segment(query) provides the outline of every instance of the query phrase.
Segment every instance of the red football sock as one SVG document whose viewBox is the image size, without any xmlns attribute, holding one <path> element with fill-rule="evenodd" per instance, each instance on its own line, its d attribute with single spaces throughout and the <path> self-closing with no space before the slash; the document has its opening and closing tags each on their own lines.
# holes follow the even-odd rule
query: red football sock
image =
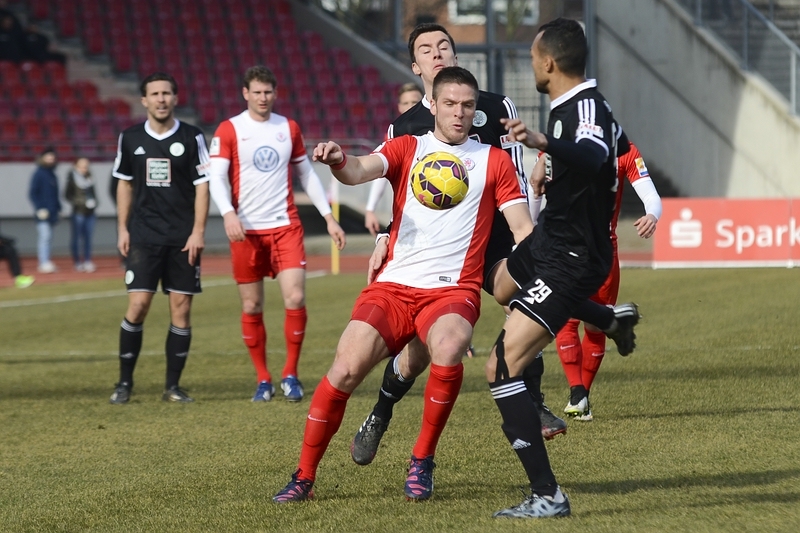
<svg viewBox="0 0 800 533">
<path fill-rule="evenodd" d="M 425 390 L 423 417 L 421 430 L 412 452 L 414 456 L 421 459 L 435 454 L 437 444 L 458 396 L 463 379 L 463 363 L 455 366 L 430 365 L 430 375 Z"/>
<path fill-rule="evenodd" d="M 559 332 L 556 337 L 556 348 L 563 368 L 570 387 L 573 387 L 582 385 L 582 363 L 583 355 L 580 338 L 578 331 L 580 322 L 571 318 L 564 327 Z"/>
<path fill-rule="evenodd" d="M 248 348 L 251 359 L 256 370 L 258 382 L 267 381 L 271 381 L 271 376 L 267 368 L 266 353 L 266 346 L 267 336 L 262 313 L 250 315 L 243 312 L 241 316 L 242 333 L 244 342 Z"/>
<path fill-rule="evenodd" d="M 302 345 L 304 338 L 307 319 L 306 307 L 298 309 L 286 309 L 284 328 L 287 352 L 286 361 L 283 371 L 282 377 L 285 378 L 290 375 L 298 376 L 298 362 Z"/>
<path fill-rule="evenodd" d="M 345 412 L 346 405 L 350 395 L 333 387 L 325 375 L 313 394 L 306 422 L 302 449 L 298 466 L 299 471 L 298 478 L 303 479 L 314 480 L 316 476 L 316 470 L 333 436 L 338 430 Z"/>
<path fill-rule="evenodd" d="M 605 353 L 606 335 L 601 332 L 593 332 L 586 330 L 582 345 L 583 350 L 582 375 L 583 386 L 589 391 L 600 366 Z"/>
</svg>

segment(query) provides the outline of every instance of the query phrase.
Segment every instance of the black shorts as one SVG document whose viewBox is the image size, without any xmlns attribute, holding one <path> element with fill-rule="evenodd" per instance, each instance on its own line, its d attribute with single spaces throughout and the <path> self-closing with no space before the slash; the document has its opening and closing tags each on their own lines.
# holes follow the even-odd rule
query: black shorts
<svg viewBox="0 0 800 533">
<path fill-rule="evenodd" d="M 160 279 L 163 293 L 173 292 L 187 294 L 197 294 L 202 293 L 200 279 L 200 259 L 198 255 L 195 266 L 188 263 L 188 251 L 181 251 L 181 246 L 150 245 L 144 244 L 131 244 L 126 261 L 125 283 L 128 291 L 149 292 L 156 292 Z"/>
<path fill-rule="evenodd" d="M 492 229 L 486 250 L 484 255 L 483 288 L 488 294 L 493 295 L 492 284 L 490 274 L 498 263 L 508 258 L 515 243 L 513 234 L 511 231 L 505 218 L 501 212 L 496 210 L 492 225 Z"/>
<path fill-rule="evenodd" d="M 512 298 L 509 306 L 513 309 L 518 309 L 530 318 L 549 330 L 550 334 L 554 337 L 573 315 L 578 306 L 595 294 L 605 281 L 609 272 L 602 266 L 593 265 L 586 255 L 576 257 L 566 250 L 556 247 L 538 247 L 531 246 L 534 230 L 509 257 L 507 267 L 510 275 L 520 289 Z"/>
</svg>

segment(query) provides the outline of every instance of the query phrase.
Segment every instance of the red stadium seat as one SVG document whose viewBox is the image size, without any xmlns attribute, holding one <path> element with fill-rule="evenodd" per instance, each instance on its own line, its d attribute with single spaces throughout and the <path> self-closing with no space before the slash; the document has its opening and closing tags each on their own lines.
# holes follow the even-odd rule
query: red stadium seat
<svg viewBox="0 0 800 533">
<path fill-rule="evenodd" d="M 110 115 L 116 117 L 129 117 L 131 112 L 130 105 L 126 101 L 119 99 L 110 99 L 106 102 L 106 106 L 108 110 Z"/>
<path fill-rule="evenodd" d="M 24 75 L 25 83 L 34 86 L 46 83 L 45 82 L 45 76 L 44 71 L 41 65 L 35 62 L 27 61 L 20 64 L 20 69 Z"/>
<path fill-rule="evenodd" d="M 47 127 L 48 139 L 55 141 L 62 141 L 68 139 L 68 135 L 66 123 L 62 120 L 56 120 L 47 122 Z"/>
<path fill-rule="evenodd" d="M 22 123 L 22 140 L 26 142 L 32 142 L 46 140 L 46 137 L 41 123 L 37 120 L 33 120 Z"/>
<path fill-rule="evenodd" d="M 89 140 L 92 138 L 92 129 L 90 123 L 87 121 L 83 120 L 81 121 L 72 121 L 70 124 L 71 133 L 73 138 L 80 141 Z"/>
<path fill-rule="evenodd" d="M 43 68 L 45 72 L 47 80 L 49 84 L 57 84 L 66 83 L 67 79 L 66 67 L 63 64 L 56 61 L 48 61 L 43 64 Z"/>
<path fill-rule="evenodd" d="M 14 120 L 6 120 L 1 122 L 0 123 L 0 140 L 8 142 L 11 141 L 19 141 L 19 128 L 18 123 Z"/>
<path fill-rule="evenodd" d="M 49 8 L 49 0 L 29 0 L 30 10 L 33 18 L 39 20 L 47 19 L 50 15 Z"/>
</svg>

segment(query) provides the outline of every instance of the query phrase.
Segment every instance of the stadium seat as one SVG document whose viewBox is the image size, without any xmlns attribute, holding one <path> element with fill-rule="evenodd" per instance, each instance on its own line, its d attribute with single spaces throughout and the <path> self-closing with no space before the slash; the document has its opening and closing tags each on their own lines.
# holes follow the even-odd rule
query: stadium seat
<svg viewBox="0 0 800 533">
<path fill-rule="evenodd" d="M 55 141 L 62 141 L 68 139 L 68 135 L 66 123 L 62 120 L 58 119 L 59 120 L 49 121 L 46 123 L 47 127 L 47 135 L 48 139 Z"/>
</svg>

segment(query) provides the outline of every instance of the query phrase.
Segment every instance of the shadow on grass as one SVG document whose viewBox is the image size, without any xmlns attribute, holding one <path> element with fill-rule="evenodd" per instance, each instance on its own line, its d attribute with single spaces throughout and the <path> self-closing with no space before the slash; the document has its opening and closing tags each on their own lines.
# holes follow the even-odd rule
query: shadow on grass
<svg viewBox="0 0 800 533">
<path fill-rule="evenodd" d="M 705 409 L 701 411 L 688 411 L 665 413 L 648 413 L 611 416 L 606 417 L 608 421 L 617 420 L 656 419 L 668 418 L 691 417 L 724 417 L 728 418 L 732 416 L 761 413 L 773 413 L 777 412 L 788 413 L 795 413 L 800 412 L 800 406 L 795 407 L 758 407 L 742 409 L 727 409 L 711 410 Z"/>
<path fill-rule="evenodd" d="M 718 488 L 722 487 L 739 488 L 763 486 L 789 479 L 800 478 L 800 468 L 792 469 L 774 470 L 759 472 L 749 472 L 701 475 L 683 475 L 665 478 L 645 479 L 637 479 L 591 483 L 570 483 L 569 488 L 575 492 L 605 494 L 626 494 L 642 490 L 665 489 L 674 489 L 696 487 L 711 487 Z M 747 498 L 754 496 L 751 492 Z"/>
<path fill-rule="evenodd" d="M 662 509 L 690 509 L 694 508 L 707 509 L 717 507 L 736 507 L 757 504 L 800 504 L 800 493 L 794 492 L 787 493 L 743 494 L 704 497 L 693 503 L 677 502 L 673 499 L 664 499 Z M 645 505 L 609 508 L 601 510 L 589 510 L 580 512 L 580 517 L 584 518 L 625 515 L 629 516 L 636 513 L 647 515 L 652 514 L 656 508 L 651 502 Z"/>
</svg>

